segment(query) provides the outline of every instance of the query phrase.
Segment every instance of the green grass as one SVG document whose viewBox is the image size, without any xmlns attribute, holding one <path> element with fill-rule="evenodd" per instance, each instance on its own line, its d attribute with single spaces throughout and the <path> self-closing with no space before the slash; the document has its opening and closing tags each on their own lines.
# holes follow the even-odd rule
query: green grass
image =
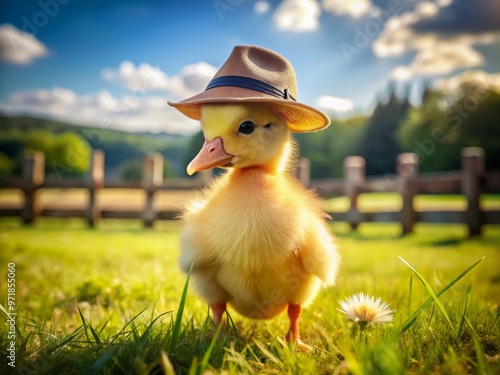
<svg viewBox="0 0 500 375">
<path fill-rule="evenodd" d="M 464 195 L 454 194 L 444 194 L 440 195 L 417 195 L 414 199 L 414 206 L 417 211 L 442 209 L 445 210 L 465 210 L 467 205 L 466 199 Z M 385 211 L 400 210 L 402 207 L 402 199 L 399 193 L 391 192 L 381 192 L 379 193 L 373 193 L 359 194 L 358 204 L 361 211 Z M 345 196 L 333 197 L 325 200 L 324 209 L 328 211 L 347 211 L 349 208 L 349 198 Z M 480 202 L 482 209 L 491 210 L 496 210 L 500 209 L 500 194 L 482 194 Z"/>
<path fill-rule="evenodd" d="M 181 298 L 187 277 L 178 270 L 180 222 L 158 222 L 154 230 L 143 230 L 141 222 L 103 220 L 95 230 L 88 229 L 82 220 L 42 220 L 33 227 L 23 227 L 17 219 L 1 219 L 0 225 L 0 304 L 5 307 L 7 301 L 6 278 L 8 262 L 16 263 L 17 353 L 16 369 L 28 374 L 167 373 L 173 369 L 178 373 L 200 374 L 207 369 L 216 373 L 283 373 L 296 374 L 319 373 L 385 374 L 418 373 L 469 374 L 500 373 L 500 271 L 500 226 L 487 226 L 483 237 L 469 240 L 464 225 L 416 225 L 415 234 L 399 237 L 400 227 L 394 224 L 362 224 L 357 232 L 352 233 L 344 223 L 332 224 L 343 258 L 343 264 L 335 287 L 323 289 L 313 304 L 304 311 L 301 326 L 304 339 L 317 349 L 310 353 L 297 352 L 282 340 L 289 325 L 285 314 L 271 321 L 251 321 L 231 312 L 228 331 L 216 341 L 206 304 L 189 289 L 186 299 Z M 337 311 L 339 300 L 358 292 L 364 292 L 381 298 L 396 310 L 394 324 L 370 327 L 361 336 L 355 324 L 347 320 Z M 420 313 L 413 324 L 402 333 L 409 317 L 462 272 L 483 256 L 487 257 Z M 2 318 L 0 340 L 1 352 L 6 354 L 8 326 Z M 403 257 L 425 280 L 427 286 L 420 282 L 419 277 L 397 257 Z M 182 301 L 183 313 L 178 313 Z"/>
</svg>

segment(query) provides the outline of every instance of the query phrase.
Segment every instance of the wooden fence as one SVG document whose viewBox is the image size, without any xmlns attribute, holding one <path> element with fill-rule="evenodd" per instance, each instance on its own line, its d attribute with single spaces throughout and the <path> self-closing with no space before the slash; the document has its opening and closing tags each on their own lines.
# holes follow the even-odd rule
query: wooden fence
<svg viewBox="0 0 500 375">
<path fill-rule="evenodd" d="M 480 235 L 484 224 L 500 224 L 500 210 L 483 210 L 480 205 L 480 195 L 486 193 L 500 193 L 500 173 L 485 173 L 484 151 L 480 148 L 464 148 L 462 152 L 462 170 L 454 172 L 419 174 L 418 167 L 419 163 L 418 155 L 411 153 L 400 154 L 397 159 L 396 173 L 374 178 L 365 178 L 365 160 L 358 156 L 347 157 L 344 162 L 344 178 L 338 179 L 310 180 L 310 160 L 302 158 L 298 163 L 297 176 L 304 184 L 315 190 L 322 197 L 345 195 L 350 199 L 350 208 L 344 212 L 328 212 L 335 221 L 347 221 L 354 230 L 361 222 L 401 222 L 403 234 L 410 233 L 415 223 L 419 222 L 434 223 L 462 223 L 467 225 L 471 236 Z M 165 190 L 190 190 L 202 188 L 212 179 L 211 172 L 199 173 L 197 178 L 179 178 L 163 181 L 163 159 L 158 153 L 150 156 L 144 160 L 142 180 L 136 183 L 122 183 L 104 182 L 104 154 L 97 149 L 92 155 L 91 168 L 85 179 L 74 180 L 66 179 L 59 181 L 45 179 L 45 168 L 44 155 L 38 151 L 25 157 L 22 178 L 16 179 L 0 180 L 0 189 L 20 189 L 24 195 L 24 206 L 14 208 L 0 207 L 0 216 L 20 216 L 26 224 L 33 223 L 39 216 L 54 217 L 76 217 L 85 218 L 92 227 L 100 218 L 142 219 L 146 227 L 152 227 L 155 221 L 175 219 L 179 210 L 170 209 L 164 210 L 156 209 L 155 196 L 157 192 Z M 82 188 L 88 190 L 88 203 L 84 209 L 40 207 L 36 191 L 43 188 Z M 99 190 L 108 188 L 121 189 L 142 189 L 146 195 L 145 205 L 141 210 L 113 209 L 102 209 L 96 202 L 96 195 Z M 467 201 L 466 211 L 446 210 L 416 211 L 413 201 L 415 195 L 420 194 L 463 194 Z M 363 193 L 397 191 L 402 197 L 402 210 L 368 212 L 359 211 L 358 203 L 359 195 Z"/>
</svg>

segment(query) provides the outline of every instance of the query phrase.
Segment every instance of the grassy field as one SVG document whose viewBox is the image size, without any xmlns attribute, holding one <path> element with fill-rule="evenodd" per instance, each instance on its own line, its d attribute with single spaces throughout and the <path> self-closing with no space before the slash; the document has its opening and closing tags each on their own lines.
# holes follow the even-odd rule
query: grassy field
<svg viewBox="0 0 500 375">
<path fill-rule="evenodd" d="M 312 305 L 303 312 L 302 332 L 306 341 L 317 349 L 310 353 L 297 352 L 282 340 L 289 325 L 285 314 L 271 321 L 250 321 L 230 311 L 234 325 L 218 340 L 211 340 L 214 331 L 205 303 L 189 289 L 182 316 L 178 311 L 186 278 L 178 269 L 180 223 L 176 222 L 160 222 L 151 230 L 144 230 L 140 221 L 101 221 L 96 229 L 88 229 L 82 220 L 42 220 L 33 227 L 24 227 L 16 219 L 1 219 L 0 224 L 0 304 L 7 308 L 7 264 L 15 262 L 16 280 L 16 371 L 25 374 L 169 373 L 171 364 L 177 373 L 208 373 L 369 374 L 469 374 L 500 374 L 500 227 L 487 226 L 483 237 L 471 240 L 466 239 L 466 228 L 459 225 L 417 225 L 414 234 L 401 238 L 396 224 L 362 224 L 357 233 L 351 233 L 346 224 L 332 224 L 344 260 L 336 286 L 324 289 Z M 361 334 L 354 323 L 344 318 L 338 310 L 340 301 L 359 291 L 381 298 L 396 310 L 394 324 L 370 327 Z M 433 290 L 439 291 L 475 262 L 486 257 L 439 298 L 445 314 L 433 303 L 424 309 L 410 328 L 401 333 L 406 320 L 429 299 L 430 294 L 412 271 L 397 256 L 402 257 L 428 281 Z M 12 371 L 6 364 L 8 323 L 2 319 L 0 342 L 3 367 Z"/>
<path fill-rule="evenodd" d="M 445 195 L 417 195 L 414 199 L 414 206 L 417 211 L 432 210 L 465 210 L 467 206 L 465 195 L 453 194 L 447 194 Z M 388 192 L 375 193 L 360 194 L 358 201 L 360 211 L 379 211 L 400 210 L 402 207 L 402 198 L 398 193 Z M 324 209 L 330 211 L 347 211 L 349 208 L 349 198 L 345 196 L 328 198 L 324 202 Z M 500 194 L 482 194 L 480 202 L 482 209 L 487 210 L 500 209 Z"/>
</svg>

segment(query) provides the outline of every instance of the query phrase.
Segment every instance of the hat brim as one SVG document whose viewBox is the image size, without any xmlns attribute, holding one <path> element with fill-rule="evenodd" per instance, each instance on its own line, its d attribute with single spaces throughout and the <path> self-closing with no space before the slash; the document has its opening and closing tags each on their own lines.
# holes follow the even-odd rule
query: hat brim
<svg viewBox="0 0 500 375">
<path fill-rule="evenodd" d="M 284 116 L 288 126 L 293 132 L 312 132 L 326 128 L 330 122 L 329 118 L 322 112 L 308 105 L 294 101 L 273 97 L 267 94 L 252 90 L 238 87 L 217 87 L 201 93 L 177 103 L 168 101 L 168 104 L 174 107 L 186 116 L 196 120 L 200 120 L 200 109 L 201 105 L 206 104 L 233 103 L 237 104 L 252 103 L 264 103 L 276 110 Z"/>
</svg>

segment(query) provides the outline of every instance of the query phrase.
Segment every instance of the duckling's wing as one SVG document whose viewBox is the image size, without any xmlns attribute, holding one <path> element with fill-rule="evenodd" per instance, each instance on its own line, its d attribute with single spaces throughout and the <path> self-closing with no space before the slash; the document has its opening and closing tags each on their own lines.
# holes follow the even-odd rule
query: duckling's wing
<svg viewBox="0 0 500 375">
<path fill-rule="evenodd" d="M 304 244 L 300 249 L 299 259 L 303 268 L 308 272 L 317 276 L 327 285 L 333 285 L 340 263 L 340 256 L 337 250 L 337 247 L 332 238 L 327 227 L 324 222 L 319 220 L 309 228 Z"/>
</svg>

